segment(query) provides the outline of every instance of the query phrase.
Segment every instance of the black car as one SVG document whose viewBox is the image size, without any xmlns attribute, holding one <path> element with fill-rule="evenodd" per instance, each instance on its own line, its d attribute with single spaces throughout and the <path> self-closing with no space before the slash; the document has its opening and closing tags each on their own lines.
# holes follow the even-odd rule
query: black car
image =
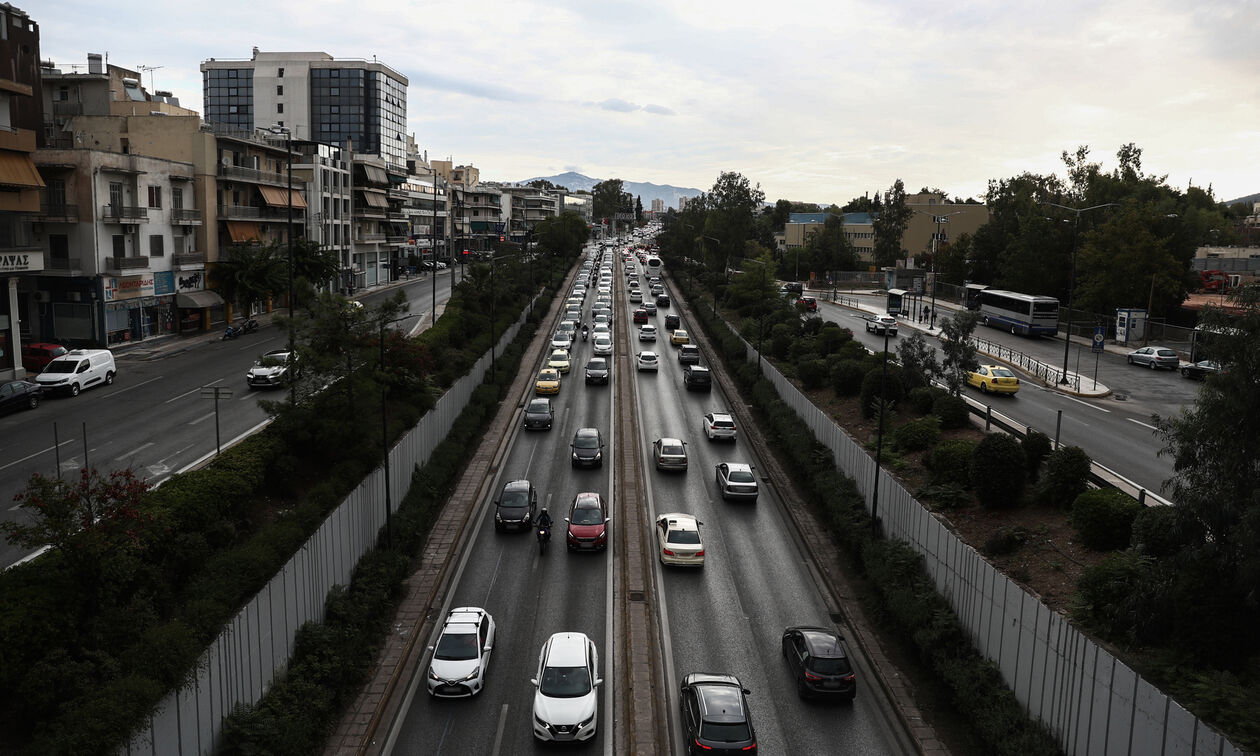
<svg viewBox="0 0 1260 756">
<path fill-rule="evenodd" d="M 680 327 L 680 316 L 676 314 L 670 314 L 665 316 L 665 328 L 668 333 Z"/>
<path fill-rule="evenodd" d="M 694 673 L 683 678 L 680 696 L 682 722 L 689 754 L 740 753 L 754 755 L 757 751 L 756 736 L 748 708 L 746 697 L 749 693 L 733 675 Z"/>
<path fill-rule="evenodd" d="M 523 417 L 523 424 L 525 429 L 539 429 L 550 430 L 552 427 L 554 415 L 550 399 L 546 398 L 536 398 L 529 401 L 525 409 Z"/>
<path fill-rule="evenodd" d="M 683 378 L 684 387 L 688 390 L 706 391 L 710 391 L 712 387 L 712 378 L 709 369 L 699 365 L 689 364 L 684 367 Z"/>
<path fill-rule="evenodd" d="M 798 694 L 802 697 L 815 696 L 839 697 L 851 702 L 856 695 L 855 675 L 842 637 L 834 631 L 822 627 L 800 626 L 787 628 L 782 637 L 782 652 L 793 672 L 796 682 Z"/>
<path fill-rule="evenodd" d="M 1180 368 L 1181 375 L 1186 378 L 1201 380 L 1205 380 L 1207 375 L 1222 372 L 1222 368 L 1218 362 L 1207 360 L 1197 362 L 1185 365 Z"/>
<path fill-rule="evenodd" d="M 602 450 L 604 446 L 599 429 L 594 428 L 578 428 L 571 444 L 571 463 L 573 467 L 583 466 L 592 467 L 602 466 Z"/>
<path fill-rule="evenodd" d="M 669 295 L 662 294 L 656 297 L 656 305 L 660 308 L 666 308 L 670 307 L 671 303 Z"/>
<path fill-rule="evenodd" d="M 610 369 L 608 362 L 604 357 L 590 359 L 586 365 L 585 370 L 585 383 L 606 385 L 609 383 Z"/>
<path fill-rule="evenodd" d="M 2 414 L 21 409 L 35 409 L 39 404 L 43 389 L 41 385 L 31 382 L 19 380 L 0 382 L 0 414 Z"/>
<path fill-rule="evenodd" d="M 522 479 L 508 482 L 504 486 L 500 495 L 495 501 L 495 527 L 498 532 L 510 529 L 531 530 L 537 507 L 537 493 L 530 481 Z"/>
</svg>

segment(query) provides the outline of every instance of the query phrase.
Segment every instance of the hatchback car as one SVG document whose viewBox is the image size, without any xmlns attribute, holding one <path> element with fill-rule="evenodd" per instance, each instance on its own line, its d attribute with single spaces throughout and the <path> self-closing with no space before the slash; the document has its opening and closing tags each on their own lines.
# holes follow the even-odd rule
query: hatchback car
<svg viewBox="0 0 1260 756">
<path fill-rule="evenodd" d="M 1223 372 L 1221 365 L 1217 362 L 1209 360 L 1205 360 L 1185 365 L 1181 367 L 1180 371 L 1183 377 L 1201 380 L 1206 380 L 1207 375 Z"/>
<path fill-rule="evenodd" d="M 551 350 L 561 350 L 570 351 L 572 347 L 573 341 L 570 335 L 564 332 L 557 332 L 553 337 L 550 344 Z"/>
<path fill-rule="evenodd" d="M 787 628 L 782 635 L 782 653 L 794 675 L 798 693 L 801 697 L 816 696 L 833 696 L 853 701 L 856 695 L 855 675 L 842 637 L 834 631 L 822 627 L 801 626 Z"/>
<path fill-rule="evenodd" d="M 37 373 L 41 371 L 54 359 L 68 353 L 68 348 L 54 343 L 31 342 L 22 345 L 22 365 L 28 372 Z"/>
<path fill-rule="evenodd" d="M 600 494 L 594 492 L 578 493 L 572 501 L 568 517 L 564 518 L 568 525 L 566 537 L 567 547 L 572 550 L 605 550 L 608 543 L 608 524 L 610 520 L 606 503 Z"/>
<path fill-rule="evenodd" d="M 571 463 L 573 467 L 593 467 L 602 466 L 602 451 L 604 444 L 600 431 L 595 428 L 578 428 L 571 443 Z"/>
<path fill-rule="evenodd" d="M 818 308 L 817 300 L 813 297 L 801 297 L 797 300 L 796 305 L 808 312 L 816 312 Z"/>
<path fill-rule="evenodd" d="M 657 517 L 656 528 L 658 558 L 664 565 L 704 567 L 705 551 L 699 528 L 703 523 L 691 515 L 683 513 L 666 513 Z"/>
<path fill-rule="evenodd" d="M 10 381 L 0 382 L 0 414 L 4 414 L 21 409 L 37 409 L 44 388 L 36 383 L 20 380 Z"/>
<path fill-rule="evenodd" d="M 709 368 L 694 364 L 689 364 L 684 366 L 683 373 L 683 384 L 685 389 L 689 391 L 702 391 L 707 392 L 711 390 L 712 386 L 712 376 Z"/>
<path fill-rule="evenodd" d="M 601 357 L 597 357 L 588 361 L 585 368 L 585 383 L 588 385 L 594 384 L 605 385 L 609 385 L 610 370 L 609 365 L 607 360 Z"/>
<path fill-rule="evenodd" d="M 657 330 L 655 326 L 650 324 L 647 324 L 640 327 L 638 338 L 640 342 L 655 342 L 657 339 Z"/>
<path fill-rule="evenodd" d="M 758 496 L 758 483 L 751 466 L 745 463 L 724 462 L 716 465 L 716 486 L 723 500 L 738 499 L 749 500 L 755 502 Z"/>
<path fill-rule="evenodd" d="M 665 316 L 665 327 L 667 331 L 672 331 L 680 327 L 680 316 L 675 314 L 669 314 Z"/>
<path fill-rule="evenodd" d="M 563 632 L 552 635 L 544 644 L 541 651 L 536 676 L 529 682 L 536 687 L 533 708 L 533 730 L 535 738 L 542 741 L 588 741 L 596 734 L 598 714 L 598 699 L 595 688 L 603 683 L 597 675 L 599 667 L 595 645 L 586 634 L 575 632 Z"/>
<path fill-rule="evenodd" d="M 553 351 L 547 363 L 547 366 L 556 370 L 562 374 L 566 374 L 570 372 L 570 361 L 568 351 L 562 349 Z"/>
<path fill-rule="evenodd" d="M 654 441 L 652 447 L 653 459 L 657 470 L 680 470 L 686 472 L 688 465 L 688 458 L 685 442 L 675 438 L 663 437 Z"/>
<path fill-rule="evenodd" d="M 894 317 L 887 315 L 877 315 L 868 317 L 864 326 L 868 333 L 884 334 L 885 332 L 890 336 L 897 336 L 897 322 Z"/>
<path fill-rule="evenodd" d="M 595 336 L 593 344 L 593 354 L 600 356 L 612 356 L 614 349 L 613 342 L 610 336 Z"/>
<path fill-rule="evenodd" d="M 523 413 L 523 426 L 526 430 L 534 429 L 551 430 L 554 417 L 552 405 L 550 399 L 544 398 L 536 398 L 529 401 Z"/>
<path fill-rule="evenodd" d="M 634 288 L 636 289 L 631 289 L 628 295 L 629 302 L 634 303 L 641 303 L 643 299 L 640 289 Z"/>
<path fill-rule="evenodd" d="M 642 371 L 647 370 L 654 371 L 658 371 L 659 362 L 657 354 L 651 351 L 640 351 L 636 357 L 636 365 L 637 371 Z"/>
<path fill-rule="evenodd" d="M 646 309 L 638 309 L 633 313 L 632 320 L 633 324 L 644 324 L 648 322 L 649 316 Z"/>
<path fill-rule="evenodd" d="M 1176 370 L 1180 364 L 1180 360 L 1175 351 L 1164 347 L 1147 346 L 1131 352 L 1127 356 L 1127 360 L 1130 365 L 1146 365 L 1152 369 L 1165 368 Z"/>
<path fill-rule="evenodd" d="M 532 530 L 537 506 L 537 492 L 530 481 L 522 479 L 508 482 L 504 486 L 499 497 L 494 500 L 495 508 L 495 531 L 516 530 Z"/>
<path fill-rule="evenodd" d="M 967 381 L 969 385 L 977 387 L 984 393 L 995 393 L 1013 395 L 1018 392 L 1020 384 L 1018 379 L 1010 369 L 999 365 L 981 365 L 974 371 L 968 373 Z"/>
<path fill-rule="evenodd" d="M 656 297 L 656 304 L 658 308 L 669 308 L 671 305 L 671 301 L 669 296 L 665 294 L 662 294 Z"/>
<path fill-rule="evenodd" d="M 451 610 L 443 624 L 437 643 L 429 648 L 433 653 L 427 677 L 429 695 L 436 697 L 470 697 L 476 695 L 483 687 L 495 640 L 495 623 L 487 611 L 477 607 L 458 607 Z"/>
<path fill-rule="evenodd" d="M 535 393 L 538 395 L 557 395 L 560 389 L 561 379 L 559 372 L 553 368 L 544 368 L 538 375 L 535 386 Z"/>
<path fill-rule="evenodd" d="M 285 385 L 295 376 L 297 365 L 297 354 L 285 349 L 276 349 L 264 353 L 249 370 L 246 377 L 247 383 L 250 388 L 277 388 Z"/>
<path fill-rule="evenodd" d="M 757 751 L 757 743 L 746 697 L 750 693 L 734 675 L 694 673 L 683 678 L 680 694 L 680 704 L 683 728 L 689 754 L 737 753 L 754 755 Z"/>
<path fill-rule="evenodd" d="M 709 440 L 724 440 L 737 441 L 737 428 L 733 417 L 730 413 L 714 411 L 704 414 L 702 422 L 706 436 Z"/>
<path fill-rule="evenodd" d="M 657 307 L 655 303 L 650 301 L 646 302 L 642 305 L 643 310 L 650 316 L 655 316 L 657 313 Z"/>
<path fill-rule="evenodd" d="M 680 346 L 678 353 L 678 360 L 681 365 L 697 365 L 700 361 L 700 352 L 698 346 L 689 343 L 685 343 Z"/>
<path fill-rule="evenodd" d="M 678 346 L 689 343 L 689 335 L 685 329 L 677 328 L 670 334 L 670 343 L 673 345 Z"/>
</svg>

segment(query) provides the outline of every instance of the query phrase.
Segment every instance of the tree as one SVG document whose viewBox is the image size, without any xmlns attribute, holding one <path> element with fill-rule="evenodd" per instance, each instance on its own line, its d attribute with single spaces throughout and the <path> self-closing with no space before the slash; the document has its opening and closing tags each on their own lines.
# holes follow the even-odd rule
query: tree
<svg viewBox="0 0 1260 756">
<path fill-rule="evenodd" d="M 966 383 L 968 373 L 973 371 L 979 366 L 975 347 L 971 340 L 971 336 L 978 322 L 979 316 L 975 312 L 958 311 L 951 317 L 944 317 L 941 321 L 941 349 L 942 353 L 941 372 L 949 392 L 957 397 Z"/>
<path fill-rule="evenodd" d="M 565 258 L 576 255 L 589 238 L 590 230 L 579 214 L 573 211 L 565 211 L 559 215 L 546 218 L 534 227 L 534 240 L 540 249 Z"/>
<path fill-rule="evenodd" d="M 598 183 L 592 189 L 593 217 L 597 219 L 606 218 L 613 220 L 619 214 L 633 212 L 633 203 L 631 195 L 624 191 L 622 179 L 609 179 Z"/>
<path fill-rule="evenodd" d="M 754 222 L 754 213 L 761 208 L 765 196 L 759 185 L 753 186 L 746 177 L 734 172 L 724 172 L 718 177 L 707 197 L 703 235 L 719 240 L 717 244 L 709 243 L 708 251 L 712 260 L 711 270 L 721 275 L 728 266 L 730 256 L 736 251 L 742 251 L 744 242 L 749 238 Z"/>
<path fill-rule="evenodd" d="M 887 193 L 884 204 L 873 224 L 875 239 L 872 258 L 877 266 L 890 266 L 905 255 L 902 245 L 902 238 L 912 216 L 913 211 L 907 206 L 903 182 L 898 178 Z"/>
<path fill-rule="evenodd" d="M 1117 211 L 1102 211 L 1108 216 L 1097 229 L 1081 240 L 1078 262 L 1078 278 L 1075 295 L 1079 308 L 1098 313 L 1113 313 L 1117 307 L 1140 307 L 1152 300 L 1156 313 L 1181 302 L 1185 288 L 1185 266 L 1177 261 L 1167 250 L 1167 243 L 1154 232 L 1159 219 L 1150 210 L 1143 212 L 1135 202 L 1130 201 Z"/>
<path fill-rule="evenodd" d="M 546 190 L 567 189 L 557 185 L 546 179 L 539 178 L 529 182 L 525 185 L 535 188 Z"/>
<path fill-rule="evenodd" d="M 852 270 L 857 267 L 857 253 L 844 230 L 844 220 L 842 215 L 828 214 L 822 229 L 812 231 L 806 240 L 805 249 L 806 259 L 804 269 L 806 276 L 811 271 L 827 271 Z M 784 263 L 783 277 L 795 280 L 800 277 L 799 249 L 791 256 L 785 256 Z"/>
<path fill-rule="evenodd" d="M 336 252 L 309 239 L 296 239 L 293 243 L 293 272 L 298 306 L 314 297 L 316 291 L 327 288 L 328 284 L 336 280 L 340 271 L 340 261 Z M 283 260 L 287 254 L 287 246 L 281 249 L 280 242 L 273 242 L 275 248 L 272 253 Z"/>
<path fill-rule="evenodd" d="M 784 230 L 792 212 L 792 203 L 785 199 L 778 199 L 771 213 L 771 220 L 774 230 L 779 231 Z"/>
<path fill-rule="evenodd" d="M 635 223 L 641 223 L 643 218 L 643 206 L 641 201 L 641 197 L 636 196 L 634 205 Z"/>
<path fill-rule="evenodd" d="M 277 255 L 275 243 L 264 246 L 253 244 L 231 245 L 225 257 L 211 267 L 209 277 L 212 287 L 228 301 L 237 305 L 248 315 L 252 313 L 254 305 L 262 302 L 272 295 L 287 290 L 287 273 L 286 260 Z"/>
<path fill-rule="evenodd" d="M 847 213 L 853 212 L 856 213 L 871 213 L 877 210 L 877 202 L 872 200 L 869 196 L 865 196 L 855 198 L 851 200 L 842 208 L 842 212 Z"/>
<path fill-rule="evenodd" d="M 896 349 L 898 360 L 902 366 L 902 373 L 908 387 L 929 386 L 931 380 L 942 376 L 942 368 L 938 363 L 934 351 L 928 345 L 922 332 L 915 330 L 911 335 L 900 341 Z"/>
</svg>

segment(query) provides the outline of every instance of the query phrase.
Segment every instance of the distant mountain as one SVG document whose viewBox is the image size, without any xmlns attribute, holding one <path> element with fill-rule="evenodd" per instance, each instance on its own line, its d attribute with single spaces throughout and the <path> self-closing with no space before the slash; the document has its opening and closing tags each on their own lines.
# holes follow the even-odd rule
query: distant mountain
<svg viewBox="0 0 1260 756">
<path fill-rule="evenodd" d="M 651 210 L 651 199 L 662 199 L 666 209 L 672 208 L 677 210 L 679 197 L 696 197 L 703 193 L 702 189 L 682 188 L 669 185 L 659 185 L 648 182 L 632 182 L 623 179 L 623 189 L 633 197 L 640 198 L 645 210 Z M 567 172 L 559 175 L 544 177 L 537 177 L 518 182 L 524 184 L 541 178 L 559 186 L 565 187 L 572 191 L 592 191 L 594 186 L 604 179 L 591 178 L 575 172 Z"/>
<path fill-rule="evenodd" d="M 1260 202 L 1260 193 L 1258 193 L 1225 202 L 1228 207 L 1238 203 L 1243 203 L 1250 205 L 1255 202 Z"/>
</svg>

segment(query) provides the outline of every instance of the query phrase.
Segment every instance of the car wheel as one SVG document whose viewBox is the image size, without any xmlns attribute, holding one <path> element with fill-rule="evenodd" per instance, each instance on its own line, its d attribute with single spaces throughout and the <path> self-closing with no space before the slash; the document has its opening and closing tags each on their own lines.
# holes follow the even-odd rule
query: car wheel
<svg viewBox="0 0 1260 756">
<path fill-rule="evenodd" d="M 1129 365 L 1133 365 L 1134 361 L 1132 357 L 1130 356 L 1128 357 L 1127 358 L 1127 362 Z"/>
<path fill-rule="evenodd" d="M 1153 370 L 1157 370 L 1158 366 L 1156 361 L 1152 359 L 1148 364 L 1149 368 Z"/>
<path fill-rule="evenodd" d="M 72 383 L 70 387 L 70 392 L 71 396 L 78 396 L 80 392 L 80 386 L 76 383 Z"/>
<path fill-rule="evenodd" d="M 28 409 L 35 410 L 38 406 L 39 402 L 39 398 L 36 396 L 29 396 L 27 403 Z"/>
<path fill-rule="evenodd" d="M 981 382 L 980 387 L 982 393 L 987 394 L 988 392 L 987 384 L 985 382 Z"/>
<path fill-rule="evenodd" d="M 1183 377 L 1188 378 L 1190 377 L 1190 372 L 1188 368 L 1182 368 L 1181 373 Z"/>
<path fill-rule="evenodd" d="M 111 371 L 106 373 L 105 382 L 106 385 L 113 385 L 114 381 L 115 374 Z"/>
</svg>

